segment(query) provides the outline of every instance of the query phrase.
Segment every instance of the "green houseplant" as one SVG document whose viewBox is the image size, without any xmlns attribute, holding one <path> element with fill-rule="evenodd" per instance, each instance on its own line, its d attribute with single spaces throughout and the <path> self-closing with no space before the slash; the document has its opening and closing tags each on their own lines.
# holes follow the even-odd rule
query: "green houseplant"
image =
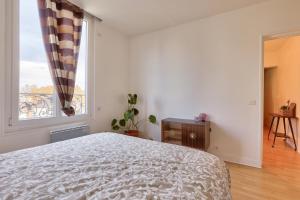
<svg viewBox="0 0 300 200">
<path fill-rule="evenodd" d="M 148 115 L 148 119 L 139 120 L 138 115 L 139 115 L 139 111 L 136 107 L 138 101 L 138 97 L 137 94 L 128 94 L 128 106 L 127 110 L 123 113 L 123 118 L 118 120 L 116 118 L 112 120 L 111 125 L 112 129 L 116 131 L 120 130 L 120 129 L 124 130 L 126 134 L 133 136 L 138 136 L 139 132 L 139 127 L 143 122 L 147 122 L 147 121 L 153 124 L 156 124 L 157 122 L 156 116 L 152 115 Z"/>
</svg>

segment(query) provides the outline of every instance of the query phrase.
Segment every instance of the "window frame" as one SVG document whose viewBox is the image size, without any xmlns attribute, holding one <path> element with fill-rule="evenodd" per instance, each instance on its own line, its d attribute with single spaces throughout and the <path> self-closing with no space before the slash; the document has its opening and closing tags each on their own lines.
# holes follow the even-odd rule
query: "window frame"
<svg viewBox="0 0 300 200">
<path fill-rule="evenodd" d="M 86 113 L 70 117 L 64 116 L 61 113 L 59 100 L 56 94 L 54 108 L 55 116 L 37 119 L 19 119 L 19 84 L 20 72 L 19 37 L 19 0 L 6 1 L 6 7 L 9 12 L 7 12 L 8 16 L 6 27 L 6 44 L 7 48 L 6 57 L 6 66 L 12 66 L 10 67 L 6 67 L 6 73 L 7 77 L 5 81 L 7 85 L 6 90 L 6 96 L 5 101 L 7 105 L 5 111 L 6 115 L 5 124 L 5 132 L 12 132 L 20 130 L 53 126 L 54 125 L 68 124 L 82 122 L 87 122 L 94 118 L 94 76 L 93 78 L 94 70 L 94 46 L 93 42 L 94 36 L 94 26 L 93 17 L 86 13 L 85 14 L 84 19 L 87 23 L 87 39 L 86 66 L 85 80 L 86 82 L 85 94 L 86 102 Z"/>
</svg>

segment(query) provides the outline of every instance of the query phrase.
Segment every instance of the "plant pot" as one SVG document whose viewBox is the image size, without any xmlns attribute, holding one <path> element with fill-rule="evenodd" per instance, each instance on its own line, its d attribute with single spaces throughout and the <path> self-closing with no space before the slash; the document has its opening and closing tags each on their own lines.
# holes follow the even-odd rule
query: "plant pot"
<svg viewBox="0 0 300 200">
<path fill-rule="evenodd" d="M 126 135 L 136 137 L 140 136 L 139 135 L 139 131 L 137 130 L 129 130 L 125 131 Z"/>
</svg>

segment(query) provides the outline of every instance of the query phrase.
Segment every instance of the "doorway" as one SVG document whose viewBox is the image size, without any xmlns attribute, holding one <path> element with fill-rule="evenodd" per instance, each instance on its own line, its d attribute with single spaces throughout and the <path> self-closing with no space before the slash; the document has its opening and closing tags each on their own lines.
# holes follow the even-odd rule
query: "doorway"
<svg viewBox="0 0 300 200">
<path fill-rule="evenodd" d="M 297 150 L 299 137 L 298 131 L 300 112 L 300 35 L 293 36 L 277 37 L 268 38 L 264 40 L 263 59 L 264 88 L 263 129 L 263 160 L 262 165 L 264 169 L 278 170 L 278 172 L 284 168 L 299 170 L 300 160 L 299 147 Z M 291 109 L 295 104 L 295 108 Z"/>
</svg>

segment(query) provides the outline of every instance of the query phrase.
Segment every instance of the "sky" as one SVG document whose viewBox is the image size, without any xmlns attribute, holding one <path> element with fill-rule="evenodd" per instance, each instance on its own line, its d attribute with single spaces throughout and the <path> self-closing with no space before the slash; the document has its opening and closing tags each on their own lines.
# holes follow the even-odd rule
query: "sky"
<svg viewBox="0 0 300 200">
<path fill-rule="evenodd" d="M 38 9 L 36 0 L 20 0 L 20 66 L 20 88 L 22 88 L 26 85 L 35 85 L 39 87 L 52 85 L 52 81 L 50 75 L 49 69 L 48 67 L 46 54 L 43 43 L 42 36 L 39 19 Z M 86 24 L 84 24 L 82 34 L 78 65 L 77 70 L 76 85 L 79 85 L 83 90 L 85 87 L 85 60 L 87 47 L 86 42 L 87 34 L 86 36 L 87 29 Z"/>
</svg>

